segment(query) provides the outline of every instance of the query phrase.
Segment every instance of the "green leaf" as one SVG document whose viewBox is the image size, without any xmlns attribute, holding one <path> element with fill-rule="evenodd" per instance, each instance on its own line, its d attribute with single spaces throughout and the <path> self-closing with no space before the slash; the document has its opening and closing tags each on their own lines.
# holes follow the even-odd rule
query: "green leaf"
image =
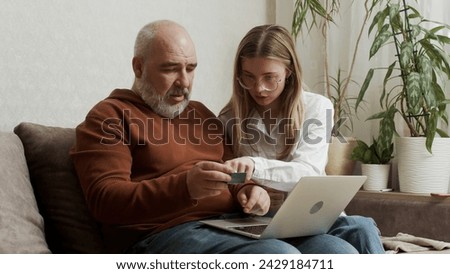
<svg viewBox="0 0 450 274">
<path fill-rule="evenodd" d="M 363 161 L 361 160 L 365 157 L 364 156 L 365 151 L 367 151 L 369 147 L 368 146 L 366 143 L 360 140 L 357 140 L 357 144 L 353 150 L 351 155 L 351 159 L 357 161 Z"/>
<path fill-rule="evenodd" d="M 444 130 L 437 128 L 436 131 L 440 136 L 446 138 L 450 137 Z"/>
<path fill-rule="evenodd" d="M 379 23 L 378 22 L 382 21 L 384 24 L 385 17 L 386 16 L 382 17 L 383 15 L 383 11 L 379 11 L 374 17 L 370 26 L 369 27 L 368 33 L 370 34 L 375 26 Z"/>
<path fill-rule="evenodd" d="M 301 4 L 304 2 L 297 0 L 296 2 L 292 23 L 292 32 L 294 39 L 296 39 L 302 28 L 305 23 L 306 25 L 306 20 L 305 20 L 308 9 L 303 7 Z"/>
<path fill-rule="evenodd" d="M 436 66 L 445 73 L 446 73 L 447 77 L 450 78 L 450 58 L 448 54 L 449 53 L 447 53 L 437 46 L 430 43 L 429 41 L 422 39 L 420 43 L 422 47 L 425 51 L 427 55 L 433 63 L 434 67 L 435 66 L 434 70 L 437 70 Z"/>
<path fill-rule="evenodd" d="M 422 74 L 420 74 L 420 80 L 421 88 L 425 102 L 428 107 L 429 108 L 437 105 L 436 99 L 434 93 L 435 93 L 433 90 L 431 81 L 426 75 Z"/>
<path fill-rule="evenodd" d="M 417 38 L 420 34 L 421 33 L 420 30 L 421 28 L 420 27 L 416 25 L 411 25 L 413 26 L 410 26 L 412 30 L 412 34 L 409 36 L 412 38 Z"/>
<path fill-rule="evenodd" d="M 450 78 L 450 57 L 448 53 L 440 49 L 437 49 L 437 51 L 441 57 L 443 59 L 441 59 L 444 64 L 446 69 L 444 71 L 447 75 L 448 78 Z"/>
<path fill-rule="evenodd" d="M 370 49 L 369 59 L 373 57 L 384 44 L 392 35 L 392 34 L 389 29 L 389 25 L 387 24 L 385 25 L 384 25 L 380 32 L 379 32 L 375 38 L 373 43 Z"/>
<path fill-rule="evenodd" d="M 425 28 L 421 27 L 419 27 L 419 31 L 421 31 L 426 34 L 425 35 L 424 38 L 427 39 L 436 40 L 438 39 L 434 32 L 431 31 Z"/>
<path fill-rule="evenodd" d="M 383 118 L 380 122 L 379 139 L 380 144 L 385 148 L 392 143 L 394 133 L 395 125 L 393 118 L 394 119 L 395 118 L 388 115 Z"/>
<path fill-rule="evenodd" d="M 446 36 L 442 35 L 437 35 L 438 41 L 443 44 L 450 44 L 450 38 Z"/>
<path fill-rule="evenodd" d="M 421 55 L 419 58 L 419 65 L 421 73 L 424 75 L 431 81 L 432 77 L 433 69 L 430 60 L 425 55 Z"/>
<path fill-rule="evenodd" d="M 412 6 L 408 5 L 407 7 L 409 12 L 409 15 L 411 15 L 415 18 L 421 18 L 421 22 L 423 20 L 423 16 L 421 15 L 419 11 Z"/>
<path fill-rule="evenodd" d="M 393 157 L 393 142 L 388 143 L 385 145 L 380 143 L 380 137 L 376 138 L 378 139 L 373 138 L 371 146 L 369 146 L 364 142 L 360 140 L 357 140 L 357 144 L 353 150 L 351 155 L 351 159 L 354 160 L 359 161 L 365 164 L 385 164 L 389 162 Z"/>
<path fill-rule="evenodd" d="M 417 114 L 419 111 L 419 99 L 421 95 L 420 76 L 420 74 L 416 72 L 411 72 L 407 77 L 407 82 L 406 86 L 407 94 L 407 100 L 408 110 L 410 110 L 413 114 Z"/>
<path fill-rule="evenodd" d="M 401 30 L 402 28 L 402 21 L 399 11 L 400 6 L 397 4 L 393 4 L 389 6 L 389 15 L 391 27 L 395 30 L 393 31 Z"/>
<path fill-rule="evenodd" d="M 391 19 L 394 18 L 399 15 L 399 10 L 400 6 L 397 4 L 392 4 L 390 5 L 389 6 L 389 16 Z"/>
<path fill-rule="evenodd" d="M 380 11 L 375 15 L 373 20 L 369 28 L 369 29 L 368 33 L 370 34 L 375 26 L 376 24 L 377 28 L 377 33 L 381 30 L 384 24 L 389 13 L 389 7 L 386 7 L 384 10 Z"/>
<path fill-rule="evenodd" d="M 432 89 L 433 93 L 432 93 L 435 99 L 436 103 L 437 104 L 431 107 L 438 109 L 437 114 L 446 124 L 448 124 L 448 119 L 446 109 L 447 104 L 450 104 L 450 99 L 446 99 L 444 92 L 439 84 L 435 82 L 432 82 Z"/>
<path fill-rule="evenodd" d="M 368 117 L 367 120 L 372 120 L 384 118 L 386 115 L 387 111 L 381 111 L 381 112 L 374 114 Z"/>
<path fill-rule="evenodd" d="M 386 95 L 386 86 L 392 74 L 393 70 L 394 69 L 397 62 L 395 61 L 389 66 L 384 78 L 383 85 L 383 89 L 382 93 L 380 97 L 380 106 L 383 107 L 383 101 Z"/>
<path fill-rule="evenodd" d="M 372 162 L 376 161 L 376 157 L 374 155 L 374 153 L 369 149 L 370 150 L 366 150 L 363 155 L 362 160 L 363 163 L 372 163 Z M 375 159 L 374 161 L 374 157 Z"/>
<path fill-rule="evenodd" d="M 327 13 L 326 9 L 322 5 L 320 0 L 295 0 L 293 19 L 292 20 L 292 34 L 295 40 L 301 31 L 303 26 L 305 25 L 308 31 L 311 31 L 312 27 L 318 25 L 317 17 L 320 17 L 324 19 L 329 22 L 333 22 L 333 19 L 331 15 Z M 334 9 L 339 5 L 339 1 L 332 1 L 333 7 Z M 310 23 L 308 26 L 308 21 Z"/>
<path fill-rule="evenodd" d="M 361 102 L 362 102 L 365 95 L 367 89 L 370 84 L 372 77 L 373 79 L 374 69 L 370 68 L 368 72 L 365 79 L 363 84 L 358 95 L 358 97 L 355 104 L 355 111 L 357 110 L 360 103 Z"/>
<path fill-rule="evenodd" d="M 438 26 L 436 27 L 431 29 L 430 32 L 435 33 L 436 33 L 441 30 L 447 28 L 444 26 Z"/>
<path fill-rule="evenodd" d="M 402 42 L 400 46 L 400 63 L 402 68 L 404 69 L 408 68 L 410 63 L 413 62 L 413 46 L 412 42 L 406 41 L 406 40 Z"/>
<path fill-rule="evenodd" d="M 419 57 L 420 79 L 420 84 L 423 96 L 424 99 L 427 106 L 435 106 L 436 104 L 434 93 L 432 90 L 432 86 L 431 86 L 433 74 L 433 68 L 432 68 L 430 60 L 428 59 L 426 55 L 422 55 Z"/>
<path fill-rule="evenodd" d="M 432 153 L 432 144 L 436 133 L 438 118 L 435 111 L 433 111 L 430 114 L 429 118 L 428 116 L 426 135 L 426 147 L 429 152 Z"/>
</svg>

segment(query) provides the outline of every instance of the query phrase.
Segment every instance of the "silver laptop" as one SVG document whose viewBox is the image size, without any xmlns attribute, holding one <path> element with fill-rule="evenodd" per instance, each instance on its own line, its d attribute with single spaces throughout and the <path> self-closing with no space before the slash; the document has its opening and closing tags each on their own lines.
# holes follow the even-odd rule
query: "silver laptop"
<svg viewBox="0 0 450 274">
<path fill-rule="evenodd" d="M 308 236 L 326 233 L 331 227 L 342 212 L 363 184 L 367 178 L 366 176 L 308 176 L 301 179 L 290 193 L 282 205 L 273 217 L 249 217 L 233 219 L 212 219 L 202 220 L 201 222 L 208 225 L 246 236 L 258 239 L 273 238 L 284 238 Z"/>
</svg>

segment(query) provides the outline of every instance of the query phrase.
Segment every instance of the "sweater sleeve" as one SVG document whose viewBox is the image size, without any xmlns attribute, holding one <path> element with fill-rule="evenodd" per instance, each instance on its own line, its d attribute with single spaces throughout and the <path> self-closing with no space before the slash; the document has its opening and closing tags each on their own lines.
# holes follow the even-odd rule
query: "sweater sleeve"
<svg viewBox="0 0 450 274">
<path fill-rule="evenodd" d="M 125 225 L 129 224 L 162 222 L 161 218 L 171 219 L 171 214 L 194 207 L 196 203 L 189 198 L 186 182 L 186 171 L 158 177 L 148 180 L 131 181 L 131 177 L 133 160 L 131 151 L 132 147 L 121 123 L 118 123 L 116 119 L 102 117 L 91 114 L 86 119 L 76 130 L 76 143 L 71 152 L 74 164 L 78 174 L 81 185 L 86 197 L 88 206 L 96 219 L 104 223 Z"/>
</svg>

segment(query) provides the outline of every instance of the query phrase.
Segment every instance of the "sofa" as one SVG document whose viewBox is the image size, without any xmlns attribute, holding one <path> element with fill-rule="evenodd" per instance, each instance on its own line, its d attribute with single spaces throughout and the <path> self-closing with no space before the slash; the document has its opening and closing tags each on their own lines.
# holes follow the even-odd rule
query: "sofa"
<svg viewBox="0 0 450 274">
<path fill-rule="evenodd" d="M 406 253 L 450 253 L 450 197 L 435 197 L 425 194 L 415 194 L 396 192 L 359 191 L 346 208 L 346 213 L 350 215 L 363 215 L 373 218 L 377 224 L 383 236 L 383 241 L 385 248 L 395 252 Z"/>
<path fill-rule="evenodd" d="M 2 176 L 0 180 L 0 253 L 103 253 L 104 247 L 99 226 L 92 217 L 88 210 L 68 153 L 75 139 L 75 131 L 71 128 L 53 127 L 30 123 L 22 123 L 14 128 L 14 132 L 0 132 L 0 167 Z"/>
<path fill-rule="evenodd" d="M 99 224 L 93 219 L 88 210 L 68 153 L 75 139 L 75 129 L 55 127 L 25 122 L 16 126 L 12 132 L 0 132 L 0 171 L 2 175 L 0 179 L 0 253 L 103 253 L 105 249 Z M 450 240 L 449 218 L 450 214 L 449 207 L 443 207 L 431 212 L 437 216 L 427 216 L 429 208 L 413 201 L 400 203 L 391 200 L 371 199 L 357 195 L 347 208 L 347 213 L 357 214 L 374 217 L 383 235 L 391 236 L 398 232 L 415 232 L 415 236 L 432 237 L 439 240 Z M 442 220 L 444 227 L 430 232 L 429 222 Z M 404 211 L 408 214 L 402 214 L 403 210 L 410 208 L 413 204 L 419 215 Z M 428 217 L 427 221 L 422 223 L 417 221 L 416 216 Z M 389 214 L 386 208 L 394 208 Z"/>
</svg>

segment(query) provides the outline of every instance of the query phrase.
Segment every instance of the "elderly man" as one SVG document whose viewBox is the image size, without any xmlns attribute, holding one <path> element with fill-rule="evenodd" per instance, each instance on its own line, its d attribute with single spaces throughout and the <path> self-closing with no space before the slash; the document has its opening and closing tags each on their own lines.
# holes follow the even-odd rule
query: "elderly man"
<svg viewBox="0 0 450 274">
<path fill-rule="evenodd" d="M 135 55 L 132 61 L 135 80 L 131 90 L 121 89 L 114 90 L 109 97 L 97 104 L 87 115 L 86 120 L 76 128 L 76 143 L 71 152 L 75 167 L 90 210 L 95 218 L 102 224 L 109 251 L 116 252 L 124 251 L 158 253 L 176 252 L 187 253 L 231 253 L 262 252 L 271 241 L 253 241 L 253 247 L 236 248 L 236 244 L 231 241 L 236 236 L 223 233 L 223 243 L 218 239 L 216 233 L 207 227 L 193 232 L 186 229 L 193 221 L 238 211 L 261 215 L 267 212 L 270 202 L 267 192 L 261 187 L 251 184 L 242 187 L 226 184 L 231 180 L 230 173 L 234 171 L 222 162 L 225 149 L 222 139 L 222 129 L 213 113 L 200 103 L 189 100 L 197 61 L 194 45 L 186 30 L 175 22 L 163 20 L 151 23 L 142 28 L 137 37 L 135 47 Z M 131 247 L 134 242 L 150 234 L 159 243 L 152 245 Z M 173 234 L 186 240 L 169 238 L 166 234 Z M 278 252 L 271 247 L 267 252 Z M 210 237 L 211 241 L 199 244 Z M 285 248 L 280 248 L 280 252 L 285 252 Z"/>
<path fill-rule="evenodd" d="M 232 168 L 223 163 L 227 150 L 222 139 L 223 133 L 219 120 L 201 103 L 189 100 L 197 61 L 194 45 L 186 30 L 177 23 L 165 20 L 151 23 L 143 27 L 138 34 L 135 45 L 135 55 L 132 61 L 135 81 L 131 89 L 117 89 L 92 109 L 76 130 L 76 141 L 71 153 L 89 209 L 102 226 L 109 252 L 152 253 L 297 253 L 308 250 L 307 246 L 312 246 L 324 253 L 346 253 L 357 252 L 348 243 L 333 236 L 321 235 L 289 242 L 277 239 L 256 240 L 216 230 L 201 224 L 198 220 L 233 213 L 266 214 L 270 204 L 270 197 L 263 188 L 251 182 L 239 185 L 227 184 L 231 179 Z M 313 244 L 317 239 L 330 236 L 330 240 L 327 246 Z"/>
</svg>

